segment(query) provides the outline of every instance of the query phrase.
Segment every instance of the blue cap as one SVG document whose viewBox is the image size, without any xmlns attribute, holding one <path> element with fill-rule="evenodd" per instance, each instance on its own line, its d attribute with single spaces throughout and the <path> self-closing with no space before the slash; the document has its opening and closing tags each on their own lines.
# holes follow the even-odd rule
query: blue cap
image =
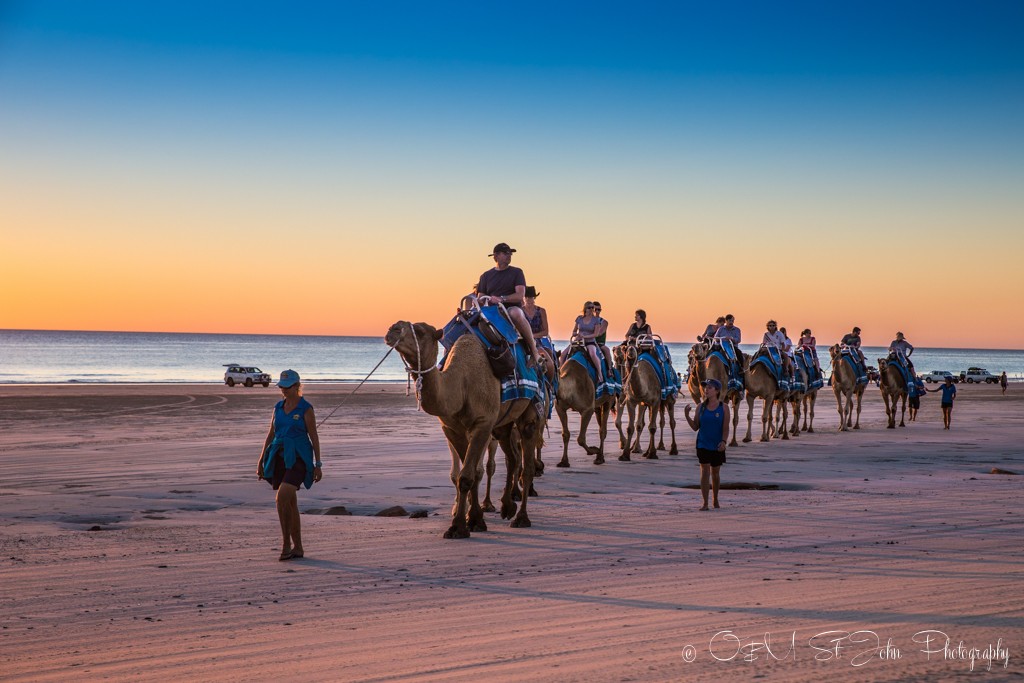
<svg viewBox="0 0 1024 683">
<path fill-rule="evenodd" d="M 283 388 L 288 388 L 300 382 L 300 376 L 296 371 L 288 369 L 282 372 L 277 386 Z"/>
<path fill-rule="evenodd" d="M 707 386 L 713 386 L 720 392 L 722 389 L 722 384 L 718 379 L 712 378 L 704 381 L 702 385 L 706 387 Z"/>
</svg>

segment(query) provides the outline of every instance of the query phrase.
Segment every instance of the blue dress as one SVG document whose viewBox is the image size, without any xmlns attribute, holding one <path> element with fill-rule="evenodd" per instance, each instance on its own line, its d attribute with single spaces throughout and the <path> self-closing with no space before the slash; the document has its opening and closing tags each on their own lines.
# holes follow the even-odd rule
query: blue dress
<svg viewBox="0 0 1024 683">
<path fill-rule="evenodd" d="M 314 455 L 311 441 L 305 423 L 305 412 L 312 407 L 304 398 L 300 398 L 298 405 L 290 412 L 284 411 L 284 400 L 279 401 L 275 407 L 274 416 L 274 437 L 263 455 L 263 475 L 269 481 L 273 479 L 275 455 L 281 455 L 286 470 L 295 464 L 296 458 L 301 458 L 306 466 L 305 488 L 310 489 L 313 483 Z"/>
</svg>

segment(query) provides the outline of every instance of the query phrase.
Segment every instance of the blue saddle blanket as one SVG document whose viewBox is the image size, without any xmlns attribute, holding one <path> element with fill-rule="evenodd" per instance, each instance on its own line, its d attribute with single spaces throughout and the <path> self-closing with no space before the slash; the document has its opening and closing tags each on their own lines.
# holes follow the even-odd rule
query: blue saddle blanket
<svg viewBox="0 0 1024 683">
<path fill-rule="evenodd" d="M 794 357 L 797 366 L 805 372 L 807 377 L 807 384 L 803 391 L 809 391 L 821 388 L 824 384 L 824 381 L 814 362 L 814 358 L 811 351 L 806 349 L 801 348 L 796 351 Z"/>
<path fill-rule="evenodd" d="M 526 352 L 521 344 L 514 344 L 513 349 L 516 359 L 516 366 L 512 373 L 501 380 L 501 398 L 502 402 L 518 399 L 540 400 L 546 397 L 544 388 L 536 370 L 526 367 Z"/>
<path fill-rule="evenodd" d="M 900 353 L 893 352 L 888 355 L 887 362 L 889 365 L 893 365 L 898 368 L 906 388 L 908 397 L 916 397 L 924 393 L 922 389 L 923 385 L 910 371 L 908 361 L 904 355 Z"/>
<path fill-rule="evenodd" d="M 484 344 L 488 348 L 492 345 L 485 334 L 480 330 L 480 325 L 488 325 L 510 344 L 515 344 L 518 339 L 518 333 L 512 323 L 502 314 L 497 306 L 486 306 L 470 312 L 457 314 L 449 323 L 444 326 L 441 343 L 447 352 L 460 337 L 468 333 L 474 333 Z"/>
<path fill-rule="evenodd" d="M 868 384 L 868 377 L 866 371 L 866 367 L 861 363 L 858 355 L 848 348 L 844 348 L 841 352 L 841 359 L 848 363 L 856 376 L 856 385 L 864 384 Z"/>
<path fill-rule="evenodd" d="M 600 352 L 604 381 L 599 383 L 597 377 L 597 373 L 587 354 L 584 350 L 577 350 L 570 356 L 569 360 L 578 363 L 586 369 L 595 385 L 595 398 L 599 399 L 606 395 L 617 396 L 622 393 L 622 387 L 621 378 L 617 370 L 613 368 L 609 371 L 606 360 Z"/>
<path fill-rule="evenodd" d="M 758 364 L 762 365 L 771 372 L 780 391 L 789 391 L 791 387 L 789 379 L 786 375 L 783 364 L 782 353 L 779 349 L 775 347 L 763 346 L 750 363 L 751 368 Z"/>
<path fill-rule="evenodd" d="M 743 374 L 738 361 L 730 357 L 730 351 L 725 350 L 732 345 L 722 345 L 716 340 L 706 359 L 709 360 L 713 357 L 717 357 L 727 369 L 729 373 L 729 377 L 727 391 L 743 392 L 745 386 Z"/>
<path fill-rule="evenodd" d="M 650 353 L 646 352 L 639 355 L 637 362 L 646 362 L 653 368 L 660 382 L 661 394 L 661 399 L 666 400 L 677 395 L 680 389 L 678 377 L 672 368 L 671 363 L 665 363 L 662 359 L 656 358 Z"/>
</svg>

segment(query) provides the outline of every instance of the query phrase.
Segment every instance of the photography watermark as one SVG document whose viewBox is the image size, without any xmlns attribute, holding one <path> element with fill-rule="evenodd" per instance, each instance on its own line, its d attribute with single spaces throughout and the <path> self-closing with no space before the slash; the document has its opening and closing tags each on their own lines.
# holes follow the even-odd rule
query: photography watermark
<svg viewBox="0 0 1024 683">
<path fill-rule="evenodd" d="M 817 633 L 805 638 L 798 638 L 796 630 L 780 634 L 766 633 L 751 637 L 738 635 L 732 630 L 721 630 L 712 635 L 707 643 L 687 644 L 680 650 L 683 662 L 692 663 L 700 659 L 722 662 L 779 662 L 810 658 L 816 661 L 842 663 L 854 667 L 862 667 L 881 662 L 918 658 L 924 661 L 940 660 L 961 663 L 972 672 L 978 669 L 1008 668 L 1011 656 L 1008 645 L 1000 637 L 993 643 L 969 643 L 955 639 L 943 631 L 935 629 L 920 630 L 908 637 L 900 638 L 865 629 L 854 631 L 829 630 Z"/>
</svg>

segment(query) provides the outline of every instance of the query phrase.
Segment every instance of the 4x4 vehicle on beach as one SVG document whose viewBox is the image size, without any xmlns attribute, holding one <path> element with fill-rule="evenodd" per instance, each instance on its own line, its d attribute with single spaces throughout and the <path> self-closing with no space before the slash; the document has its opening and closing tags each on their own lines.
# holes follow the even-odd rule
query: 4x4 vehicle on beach
<svg viewBox="0 0 1024 683">
<path fill-rule="evenodd" d="M 268 387 L 271 379 L 269 374 L 262 372 L 258 367 L 248 366 L 243 366 L 239 364 L 225 364 L 227 369 L 224 375 L 224 381 L 229 387 L 234 385 L 240 383 L 247 387 L 251 387 L 255 384 L 261 384 L 265 387 Z"/>
<path fill-rule="evenodd" d="M 956 382 L 960 379 L 948 371 L 930 371 L 930 372 L 920 375 L 921 380 L 928 383 L 937 383 L 935 382 L 944 383 L 946 376 L 953 378 L 954 382 Z"/>
<path fill-rule="evenodd" d="M 973 367 L 960 374 L 960 381 L 968 383 L 998 383 L 999 377 L 991 374 L 986 369 Z"/>
</svg>

